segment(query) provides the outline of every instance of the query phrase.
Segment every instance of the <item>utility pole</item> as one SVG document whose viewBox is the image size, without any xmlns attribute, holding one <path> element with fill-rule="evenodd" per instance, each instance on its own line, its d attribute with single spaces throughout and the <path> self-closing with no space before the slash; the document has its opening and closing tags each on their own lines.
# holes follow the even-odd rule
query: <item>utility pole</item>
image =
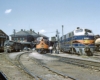
<svg viewBox="0 0 100 80">
<path fill-rule="evenodd" d="M 62 24 L 62 37 L 63 35 L 63 28 L 64 26 Z"/>
<path fill-rule="evenodd" d="M 56 30 L 56 34 L 57 40 L 57 47 L 56 45 L 57 49 L 57 53 L 59 54 L 59 34 L 58 30 Z"/>
<path fill-rule="evenodd" d="M 14 34 L 14 38 L 13 38 L 15 42 L 15 32 L 16 34 L 15 28 L 13 32 Z"/>
<path fill-rule="evenodd" d="M 57 29 L 56 32 L 57 42 L 59 42 L 59 33 Z"/>
</svg>

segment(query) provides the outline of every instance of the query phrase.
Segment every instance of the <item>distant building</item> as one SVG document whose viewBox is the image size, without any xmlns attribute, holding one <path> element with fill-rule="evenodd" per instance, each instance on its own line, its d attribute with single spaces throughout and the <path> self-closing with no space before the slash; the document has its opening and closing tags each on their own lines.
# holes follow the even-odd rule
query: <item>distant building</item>
<svg viewBox="0 0 100 80">
<path fill-rule="evenodd" d="M 1 30 L 0 31 L 0 41 L 5 40 L 3 39 L 8 40 L 9 38 L 9 37 L 6 33 Z"/>
<path fill-rule="evenodd" d="M 50 44 L 48 45 L 53 46 L 54 46 L 54 45 L 57 41 L 56 42 L 56 37 L 51 37 Z"/>
<path fill-rule="evenodd" d="M 0 51 L 3 50 L 4 42 L 9 39 L 9 36 L 1 30 L 0 31 Z"/>
<path fill-rule="evenodd" d="M 56 41 L 56 37 L 51 37 L 51 41 L 55 41 L 54 42 Z"/>
<path fill-rule="evenodd" d="M 37 37 L 40 37 L 38 36 L 49 38 L 47 36 L 40 34 L 36 33 L 35 31 L 31 29 L 27 31 L 22 29 L 20 30 L 22 31 L 16 32 L 14 29 L 14 34 L 10 35 L 11 36 L 11 40 L 19 42 L 34 42 L 35 41 Z"/>
</svg>

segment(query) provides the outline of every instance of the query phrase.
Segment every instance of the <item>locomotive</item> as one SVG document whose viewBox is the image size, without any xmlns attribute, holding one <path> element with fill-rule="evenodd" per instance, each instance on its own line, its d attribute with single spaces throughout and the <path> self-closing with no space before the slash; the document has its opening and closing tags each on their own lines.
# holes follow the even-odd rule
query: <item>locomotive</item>
<svg viewBox="0 0 100 80">
<path fill-rule="evenodd" d="M 9 52 L 15 51 L 19 51 L 23 49 L 23 47 L 21 43 L 19 42 L 12 41 L 10 40 L 6 40 L 4 43 L 4 52 L 8 53 Z"/>
<path fill-rule="evenodd" d="M 93 55 L 95 48 L 95 46 L 94 41 L 95 41 L 93 32 L 89 29 L 83 28 L 76 27 L 78 28 L 74 30 L 62 36 L 61 36 L 60 40 L 60 44 L 59 45 L 60 51 L 62 51 L 66 52 L 73 53 L 80 55 L 94 56 Z"/>
<path fill-rule="evenodd" d="M 42 53 L 47 53 L 49 50 L 49 42 L 48 38 L 42 37 L 38 37 L 36 41 L 36 48 L 35 48 L 37 52 Z"/>
</svg>

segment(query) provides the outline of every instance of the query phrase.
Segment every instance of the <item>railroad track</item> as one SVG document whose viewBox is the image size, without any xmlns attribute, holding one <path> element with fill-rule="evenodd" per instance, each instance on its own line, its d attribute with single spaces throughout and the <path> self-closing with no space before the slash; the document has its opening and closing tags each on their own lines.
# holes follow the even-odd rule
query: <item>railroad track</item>
<svg viewBox="0 0 100 80">
<path fill-rule="evenodd" d="M 59 72 L 53 70 L 48 67 L 43 65 L 44 64 L 40 62 L 42 61 L 35 59 L 33 59 L 27 56 L 30 54 L 27 52 L 24 53 L 18 54 L 15 59 L 16 60 L 10 60 L 12 59 L 8 58 L 8 53 L 6 56 L 10 62 L 11 62 L 18 67 L 28 74 L 32 79 L 33 80 L 76 80 L 74 78 L 67 76 Z M 35 66 L 35 70 L 34 68 Z"/>
<path fill-rule="evenodd" d="M 64 74 L 54 70 L 47 66 L 43 63 L 42 64 L 41 60 L 33 58 L 29 58 L 28 55 L 28 54 L 24 55 L 23 55 L 21 59 L 22 64 L 26 67 L 24 68 L 27 68 L 32 74 L 35 73 L 35 77 L 36 76 L 38 80 L 77 80 Z M 27 63 L 27 64 L 26 65 L 26 63 Z"/>
<path fill-rule="evenodd" d="M 54 57 L 55 58 L 59 58 L 59 61 L 62 62 L 71 64 L 83 67 L 88 68 L 95 69 L 96 70 L 100 70 L 100 62 L 98 61 L 99 62 L 95 61 L 92 61 L 79 59 L 73 58 L 64 57 L 51 55 L 50 54 L 46 54 L 46 56 Z"/>
<path fill-rule="evenodd" d="M 36 62 L 36 64 L 37 64 L 48 70 L 50 72 L 47 72 L 47 74 L 54 75 L 56 75 L 55 78 L 56 79 L 52 79 L 52 78 L 53 77 L 55 76 L 52 76 L 51 78 L 50 80 L 58 80 L 57 78 L 58 77 L 62 79 L 58 79 L 60 80 L 64 80 L 68 79 L 69 80 L 77 80 L 64 74 L 60 72 L 53 69 L 52 69 L 46 65 L 42 62 L 41 61 L 41 60 L 33 58 L 31 58 L 32 60 Z M 50 79 L 45 79 L 48 80 Z M 42 73 L 41 75 L 43 75 Z M 45 75 L 45 74 L 44 73 L 44 75 Z"/>
<path fill-rule="evenodd" d="M 22 70 L 31 77 L 32 80 L 36 80 L 37 80 L 36 76 L 34 74 L 30 74 L 32 73 L 27 69 L 26 70 L 25 66 L 21 63 L 20 58 L 23 54 L 29 53 L 31 52 L 24 52 L 22 53 L 17 55 L 15 59 L 16 60 L 12 60 L 7 56 L 10 54 L 6 54 L 6 58 L 14 65 L 15 65 Z M 12 53 L 15 54 L 17 53 Z M 34 78 L 35 79 L 33 79 L 33 78 Z"/>
</svg>

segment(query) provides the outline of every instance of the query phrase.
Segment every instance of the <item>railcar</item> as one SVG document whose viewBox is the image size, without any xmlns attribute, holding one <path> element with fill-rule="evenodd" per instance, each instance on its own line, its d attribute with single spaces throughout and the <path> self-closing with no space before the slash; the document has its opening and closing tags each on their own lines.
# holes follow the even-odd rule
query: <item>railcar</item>
<svg viewBox="0 0 100 80">
<path fill-rule="evenodd" d="M 36 51 L 40 53 L 47 53 L 49 50 L 49 42 L 48 38 L 40 37 L 38 37 L 36 41 Z"/>
<path fill-rule="evenodd" d="M 100 35 L 95 35 L 95 51 L 100 51 Z"/>
<path fill-rule="evenodd" d="M 8 53 L 9 52 L 15 51 L 19 51 L 23 49 L 23 47 L 21 43 L 19 42 L 12 41 L 10 40 L 6 40 L 4 43 L 4 52 Z"/>
<path fill-rule="evenodd" d="M 95 41 L 93 32 L 91 31 L 93 30 L 82 28 L 76 27 L 78 28 L 74 30 L 62 36 L 61 35 L 60 42 L 60 47 L 59 45 L 60 51 L 62 51 L 71 53 L 75 53 L 81 55 L 93 56 L 94 50 L 95 50 L 95 46 L 94 41 Z"/>
</svg>

